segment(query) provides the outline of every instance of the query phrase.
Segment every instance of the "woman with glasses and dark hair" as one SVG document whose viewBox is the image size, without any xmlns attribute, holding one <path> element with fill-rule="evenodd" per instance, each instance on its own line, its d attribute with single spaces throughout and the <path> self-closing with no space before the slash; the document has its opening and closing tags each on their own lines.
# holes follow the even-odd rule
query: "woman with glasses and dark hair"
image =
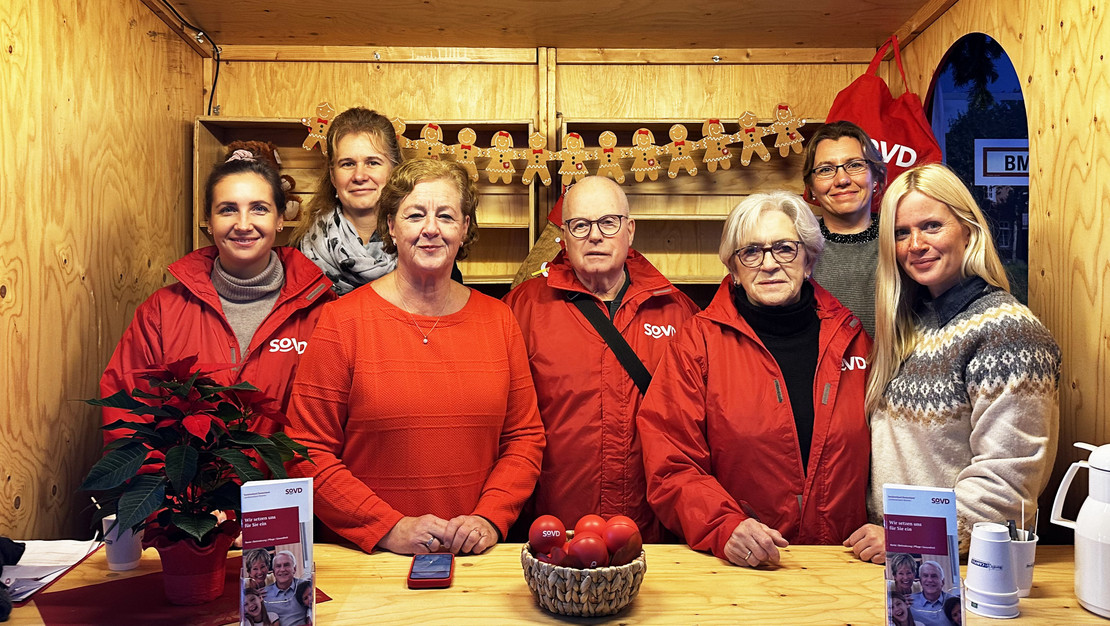
<svg viewBox="0 0 1110 626">
<path fill-rule="evenodd" d="M 810 139 L 806 148 L 803 166 L 805 188 L 808 194 L 822 209 L 822 217 L 818 223 L 826 243 L 824 254 L 813 270 L 813 277 L 859 317 L 868 333 L 874 335 L 875 319 L 874 310 L 875 274 L 878 258 L 878 221 L 872 217 L 873 196 L 882 189 L 886 179 L 886 166 L 870 138 L 859 126 L 847 121 L 837 121 L 823 125 Z"/>
<path fill-rule="evenodd" d="M 870 340 L 855 316 L 809 277 L 825 244 L 816 220 L 800 196 L 783 191 L 751 195 L 729 213 L 718 253 L 729 272 L 708 308 L 685 324 L 664 355 L 636 420 L 641 434 L 649 502 L 663 523 L 696 550 L 707 550 L 736 564 L 752 567 L 779 561 L 779 548 L 792 544 L 839 544 L 855 534 L 862 534 L 855 551 L 861 559 L 881 562 L 885 553 L 871 543 L 872 534 L 856 532 L 867 522 L 865 505 L 870 447 L 863 402 Z"/>
</svg>

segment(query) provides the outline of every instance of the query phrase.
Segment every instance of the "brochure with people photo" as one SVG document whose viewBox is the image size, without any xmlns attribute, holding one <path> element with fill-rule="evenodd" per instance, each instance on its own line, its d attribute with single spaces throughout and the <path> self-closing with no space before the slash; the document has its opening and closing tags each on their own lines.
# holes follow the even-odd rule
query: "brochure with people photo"
<svg viewBox="0 0 1110 626">
<path fill-rule="evenodd" d="M 955 491 L 951 489 L 885 484 L 883 488 L 884 518 L 886 549 L 886 572 L 884 589 L 886 601 L 887 624 L 898 626 L 962 626 L 965 617 L 961 589 Z"/>
<path fill-rule="evenodd" d="M 280 624 L 284 626 L 311 626 L 313 622 L 315 591 L 314 584 L 312 482 L 310 478 L 246 482 L 241 488 L 243 551 L 241 579 L 240 618 L 243 626 Z"/>
</svg>

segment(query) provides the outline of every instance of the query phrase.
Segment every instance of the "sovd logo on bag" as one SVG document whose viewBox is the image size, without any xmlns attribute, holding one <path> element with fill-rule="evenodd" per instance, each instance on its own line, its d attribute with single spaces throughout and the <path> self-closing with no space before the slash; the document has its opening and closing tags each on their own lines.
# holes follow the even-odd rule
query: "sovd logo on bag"
<svg viewBox="0 0 1110 626">
<path fill-rule="evenodd" d="M 879 150 L 888 167 L 887 178 L 888 183 L 908 168 L 942 160 L 942 152 L 925 115 L 920 98 L 909 90 L 896 37 L 890 37 L 878 50 L 865 73 L 836 95 L 826 119 L 830 122 L 842 120 L 853 122 L 865 130 Z M 895 62 L 906 92 L 894 99 L 885 81 L 876 75 L 880 63 L 889 47 L 893 47 Z M 878 193 L 873 207 L 878 208 Z"/>
</svg>

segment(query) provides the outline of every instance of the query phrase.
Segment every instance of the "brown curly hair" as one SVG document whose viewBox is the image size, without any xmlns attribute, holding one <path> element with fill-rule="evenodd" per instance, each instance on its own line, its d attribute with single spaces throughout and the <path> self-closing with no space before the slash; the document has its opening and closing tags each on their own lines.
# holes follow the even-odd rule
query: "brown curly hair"
<svg viewBox="0 0 1110 626">
<path fill-rule="evenodd" d="M 422 158 L 406 161 L 395 168 L 380 193 L 377 228 L 377 232 L 383 243 L 383 251 L 389 254 L 397 254 L 397 247 L 389 233 L 389 223 L 396 215 L 402 202 L 413 190 L 417 183 L 438 180 L 446 180 L 452 183 L 461 194 L 460 208 L 464 217 L 469 219 L 469 226 L 457 253 L 455 261 L 466 259 L 471 245 L 478 239 L 478 226 L 476 214 L 479 199 L 476 186 L 465 169 L 456 162 Z"/>
</svg>

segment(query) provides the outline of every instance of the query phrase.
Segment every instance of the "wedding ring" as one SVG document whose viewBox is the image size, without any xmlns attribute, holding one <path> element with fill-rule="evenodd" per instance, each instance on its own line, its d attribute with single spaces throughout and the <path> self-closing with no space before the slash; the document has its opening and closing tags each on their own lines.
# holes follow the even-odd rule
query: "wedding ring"
<svg viewBox="0 0 1110 626">
<path fill-rule="evenodd" d="M 749 550 L 747 554 L 744 558 L 743 560 L 746 561 L 751 558 L 753 553 L 752 550 Z"/>
<path fill-rule="evenodd" d="M 430 549 L 432 543 L 436 541 L 436 539 L 433 535 L 430 539 L 425 542 L 424 543 L 425 546 Z"/>
</svg>

